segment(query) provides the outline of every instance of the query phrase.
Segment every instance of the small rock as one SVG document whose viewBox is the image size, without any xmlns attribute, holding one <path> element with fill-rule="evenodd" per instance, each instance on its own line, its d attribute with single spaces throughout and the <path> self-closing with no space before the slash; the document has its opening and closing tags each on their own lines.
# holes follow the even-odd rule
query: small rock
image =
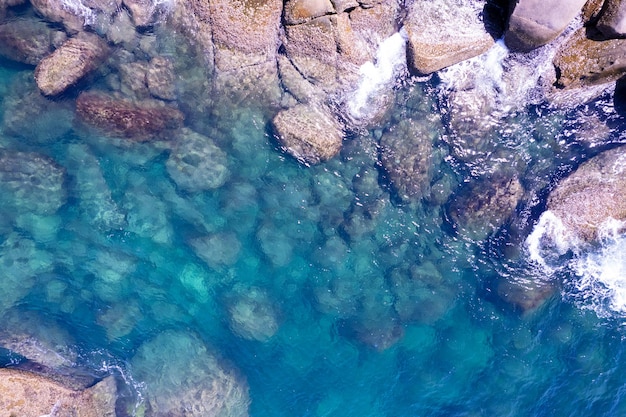
<svg viewBox="0 0 626 417">
<path fill-rule="evenodd" d="M 211 268 L 218 269 L 227 266 L 231 266 L 235 264 L 239 257 L 239 253 L 241 248 L 241 244 L 234 233 L 224 232 L 204 237 L 192 239 L 190 244 L 196 255 L 206 262 Z"/>
<path fill-rule="evenodd" d="M 79 35 L 67 41 L 51 54 L 39 62 L 35 70 L 35 79 L 40 90 L 46 95 L 54 96 L 64 92 L 93 71 L 102 63 L 109 53 L 109 49 L 105 41 L 98 36 L 84 32 Z"/>
<path fill-rule="evenodd" d="M 146 80 L 150 92 L 154 97 L 166 100 L 176 100 L 175 85 L 175 76 L 173 63 L 168 59 L 162 56 L 157 56 L 152 59 L 147 69 Z"/>
<path fill-rule="evenodd" d="M 316 164 L 329 159 L 339 153 L 343 139 L 343 130 L 341 125 L 326 106 L 311 104 L 300 104 L 280 112 L 271 120 L 276 133 L 275 137 L 281 145 L 283 149 L 304 164 Z"/>
<path fill-rule="evenodd" d="M 251 340 L 265 341 L 272 337 L 278 330 L 279 326 L 277 317 L 277 313 L 269 296 L 263 291 L 257 288 L 247 288 L 243 289 L 239 289 L 239 294 L 230 297 L 228 310 L 230 327 L 234 333 L 243 338 Z"/>
</svg>

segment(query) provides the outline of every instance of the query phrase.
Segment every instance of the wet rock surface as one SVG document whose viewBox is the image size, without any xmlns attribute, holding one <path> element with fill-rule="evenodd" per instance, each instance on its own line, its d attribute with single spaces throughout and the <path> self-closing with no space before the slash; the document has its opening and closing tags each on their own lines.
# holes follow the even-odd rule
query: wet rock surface
<svg viewBox="0 0 626 417">
<path fill-rule="evenodd" d="M 65 34 L 61 31 L 50 28 L 45 22 L 32 19 L 21 19 L 19 20 L 13 20 L 0 24 L 0 56 L 22 63 L 32 65 L 37 65 L 42 59 L 48 55 L 65 40 Z"/>
<path fill-rule="evenodd" d="M 137 103 L 126 99 L 118 99 L 112 96 L 101 93 L 91 92 L 84 92 L 77 98 L 77 114 L 81 121 L 109 135 L 139 141 L 171 139 L 173 135 L 173 131 L 181 127 L 184 119 L 183 113 L 174 108 L 167 106 L 162 102 L 154 100 L 145 100 Z"/>
<path fill-rule="evenodd" d="M 550 194 L 547 203 L 547 209 L 553 212 L 562 222 L 568 231 L 578 238 L 586 241 L 590 241 L 598 239 L 603 224 L 611 219 L 619 221 L 626 221 L 626 205 L 623 197 L 626 192 L 626 184 L 623 173 L 626 168 L 626 149 L 620 147 L 602 153 L 579 166 L 576 170 L 560 182 Z"/>
<path fill-rule="evenodd" d="M 343 128 L 328 108 L 320 105 L 297 105 L 291 108 L 281 111 L 274 118 L 272 122 L 276 138 L 284 150 L 300 161 L 306 164 L 316 164 L 334 157 L 340 151 L 343 138 Z"/>
<path fill-rule="evenodd" d="M 39 62 L 35 71 L 35 79 L 42 93 L 46 95 L 54 96 L 64 92 L 96 69 L 104 60 L 110 52 L 105 40 L 96 35 L 84 32 L 74 37 L 69 39 L 51 54 Z"/>
</svg>

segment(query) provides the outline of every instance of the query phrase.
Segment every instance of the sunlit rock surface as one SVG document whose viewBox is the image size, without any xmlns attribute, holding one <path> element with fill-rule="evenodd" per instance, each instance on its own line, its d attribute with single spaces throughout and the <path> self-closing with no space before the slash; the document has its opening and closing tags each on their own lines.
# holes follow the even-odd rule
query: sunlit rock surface
<svg viewBox="0 0 626 417">
<path fill-rule="evenodd" d="M 623 197 L 626 192 L 626 184 L 623 173 L 626 168 L 626 157 L 623 146 L 609 151 L 604 152 L 584 163 L 568 176 L 560 182 L 550 194 L 547 203 L 547 208 L 559 218 L 569 233 L 580 239 L 587 241 L 598 239 L 601 235 L 603 226 L 607 228 L 603 233 L 611 233 L 612 226 L 609 220 L 619 221 L 615 226 L 619 230 L 623 230 L 622 222 L 626 219 L 626 205 Z"/>
</svg>

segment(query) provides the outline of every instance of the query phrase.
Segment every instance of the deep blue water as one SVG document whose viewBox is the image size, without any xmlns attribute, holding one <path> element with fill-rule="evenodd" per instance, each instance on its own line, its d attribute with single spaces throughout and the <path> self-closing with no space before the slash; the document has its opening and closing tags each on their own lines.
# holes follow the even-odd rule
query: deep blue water
<svg viewBox="0 0 626 417">
<path fill-rule="evenodd" d="M 0 147 L 15 158 L 15 150 L 48 156 L 65 174 L 61 193 L 67 196 L 57 211 L 41 213 L 37 205 L 44 193 L 4 187 L 0 196 L 1 313 L 6 314 L 5 327 L 41 324 L 64 335 L 63 342 L 79 353 L 79 364 L 96 372 L 104 368 L 126 378 L 124 413 L 140 415 L 133 407 L 150 393 L 161 369 L 134 369 L 132 359 L 143 344 L 161 332 L 174 329 L 196 334 L 222 359 L 240 370 L 250 387 L 251 417 L 307 416 L 617 416 L 626 414 L 623 316 L 585 296 L 578 296 L 568 283 L 578 279 L 570 268 L 549 276 L 529 263 L 523 242 L 544 207 L 548 188 L 566 173 L 603 148 L 622 141 L 623 119 L 612 110 L 613 98 L 606 95 L 583 109 L 555 111 L 537 105 L 502 121 L 501 134 L 485 145 L 486 157 L 462 162 L 450 156 L 450 136 L 443 125 L 434 134 L 431 186 L 444 184 L 458 194 L 484 170 L 496 170 L 505 164 L 515 167 L 527 192 L 513 218 L 485 241 L 474 241 L 449 224 L 448 204 L 421 200 L 400 204 L 379 165 L 377 144 L 381 133 L 403 118 L 424 119 L 428 112 L 437 111 L 437 80 L 407 82 L 398 95 L 393 117 L 378 129 L 349 135 L 340 156 L 318 166 L 304 167 L 282 153 L 272 138 L 266 114 L 256 107 L 216 108 L 221 103 L 211 103 L 207 112 L 186 111 L 187 124 L 213 140 L 227 155 L 228 180 L 218 189 L 190 193 L 178 187 L 167 172 L 170 150 L 166 144 L 134 143 L 85 131 L 72 123 L 73 95 L 45 104 L 37 115 L 9 123 L 27 92 L 36 92 L 31 69 L 3 61 L 0 67 Z M 497 295 L 501 281 L 519 282 L 550 279 L 555 290 L 539 308 L 524 314 Z M 581 114 L 596 114 L 612 128 L 602 146 L 590 146 L 577 137 Z M 233 312 L 245 302 L 253 304 L 249 334 L 232 324 Z M 183 84 L 180 93 L 183 109 L 194 109 L 193 96 Z M 187 353 L 181 350 L 152 353 L 176 362 Z M 208 262 L 193 245 L 209 237 Z M 194 62 L 182 62 L 180 67 L 192 74 Z M 95 89 L 107 86 L 97 78 Z"/>
</svg>

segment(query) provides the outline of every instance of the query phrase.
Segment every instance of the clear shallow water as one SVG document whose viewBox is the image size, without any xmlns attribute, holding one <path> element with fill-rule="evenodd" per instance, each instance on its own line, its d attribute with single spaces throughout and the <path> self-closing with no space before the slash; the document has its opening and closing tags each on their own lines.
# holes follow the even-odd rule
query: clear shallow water
<svg viewBox="0 0 626 417">
<path fill-rule="evenodd" d="M 487 242 L 477 242 L 448 223 L 447 204 L 436 199 L 400 204 L 379 167 L 377 143 L 381 133 L 406 117 L 419 121 L 438 110 L 436 80 L 410 83 L 397 93 L 397 105 L 386 127 L 349 137 L 339 158 L 307 169 L 281 154 L 270 137 L 264 110 L 204 101 L 193 93 L 194 79 L 204 76 L 195 64 L 181 59 L 179 64 L 191 87 L 178 86 L 188 125 L 211 138 L 228 156 L 229 178 L 220 189 L 192 194 L 178 188 L 167 173 L 168 146 L 160 144 L 133 144 L 76 129 L 64 105 L 72 102 L 72 96 L 49 105 L 34 121 L 15 128 L 9 122 L 25 92 L 34 91 L 31 69 L 2 62 L 0 73 L 2 148 L 46 155 L 64 169 L 65 204 L 49 213 L 13 189 L 2 193 L 0 228 L 3 269 L 3 312 L 20 325 L 29 317 L 52 324 L 78 355 L 78 362 L 94 371 L 112 371 L 126 378 L 130 386 L 123 412 L 141 414 L 133 408 L 150 390 L 151 377 L 137 379 L 131 361 L 144 342 L 162 331 L 174 329 L 194 332 L 240 370 L 250 384 L 250 416 L 612 416 L 626 413 L 623 313 L 607 307 L 606 298 L 593 299 L 594 286 L 575 286 L 585 274 L 583 260 L 602 269 L 601 257 L 613 259 L 620 250 L 611 246 L 591 249 L 580 257 L 567 253 L 550 259 L 556 274 L 532 263 L 523 243 L 543 209 L 546 191 L 556 180 L 607 145 L 622 141 L 623 120 L 612 111 L 612 97 L 605 97 L 593 105 L 569 111 L 554 111 L 538 105 L 500 119 L 496 133 L 473 147 L 435 123 L 430 189 L 465 193 L 462 185 L 507 166 L 518 174 L 527 194 L 510 222 Z M 538 310 L 523 315 L 497 295 L 503 281 L 529 286 L 547 282 L 554 292 Z M 594 114 L 614 128 L 600 146 L 583 141 L 581 117 Z M 246 330 L 233 325 L 231 318 L 247 301 L 258 308 L 252 316 L 264 320 Z M 206 237 L 216 255 L 203 258 L 195 247 Z M 160 49 L 175 57 L 184 47 L 164 40 Z M 99 78 L 96 86 L 106 89 L 106 82 Z M 185 355 L 185 350 L 162 355 Z"/>
</svg>

